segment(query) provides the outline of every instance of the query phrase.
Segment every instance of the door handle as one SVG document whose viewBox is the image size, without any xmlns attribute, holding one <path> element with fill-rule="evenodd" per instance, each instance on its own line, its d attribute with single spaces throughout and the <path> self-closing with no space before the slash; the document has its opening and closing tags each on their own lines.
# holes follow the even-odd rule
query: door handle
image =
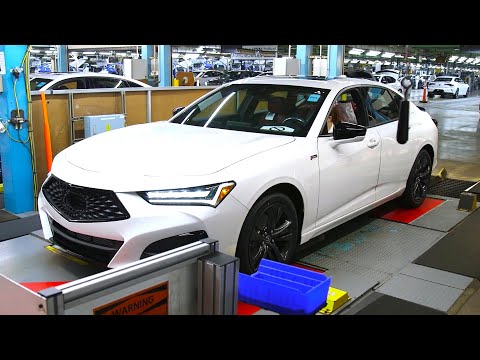
<svg viewBox="0 0 480 360">
<path fill-rule="evenodd" d="M 369 148 L 373 148 L 377 146 L 379 143 L 379 139 L 371 138 L 368 141 L 367 145 Z"/>
</svg>

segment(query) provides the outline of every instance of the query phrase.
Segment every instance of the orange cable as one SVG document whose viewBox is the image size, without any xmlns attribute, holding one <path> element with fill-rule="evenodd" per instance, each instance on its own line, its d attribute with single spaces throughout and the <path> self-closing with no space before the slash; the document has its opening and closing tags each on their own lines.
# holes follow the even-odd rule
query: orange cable
<svg viewBox="0 0 480 360">
<path fill-rule="evenodd" d="M 47 171 L 50 172 L 52 163 L 52 151 L 50 131 L 49 124 L 47 106 L 45 94 L 44 92 L 41 92 L 41 97 L 43 113 L 44 127 L 44 137 L 46 157 L 47 167 Z"/>
</svg>

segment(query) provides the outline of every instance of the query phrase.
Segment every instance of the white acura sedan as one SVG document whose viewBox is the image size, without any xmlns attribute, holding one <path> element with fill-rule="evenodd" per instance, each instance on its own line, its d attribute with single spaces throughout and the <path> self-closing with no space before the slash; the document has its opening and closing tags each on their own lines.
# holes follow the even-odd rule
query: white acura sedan
<svg viewBox="0 0 480 360">
<path fill-rule="evenodd" d="M 298 245 L 398 196 L 406 207 L 416 207 L 422 204 L 427 192 L 432 169 L 437 161 L 437 129 L 429 114 L 410 103 L 408 142 L 399 145 L 396 136 L 402 95 L 385 85 L 364 79 L 340 78 L 329 80 L 269 76 L 243 79 L 218 87 L 178 112 L 168 121 L 136 125 L 96 135 L 70 146 L 58 154 L 39 194 L 38 207 L 45 238 L 66 250 L 103 263 L 112 268 L 208 237 L 219 242 L 219 251 L 239 257 L 241 273 L 253 273 L 263 257 L 283 262 L 290 262 Z"/>
<path fill-rule="evenodd" d="M 443 99 L 446 95 L 450 95 L 453 98 L 457 98 L 460 96 L 468 97 L 469 93 L 469 85 L 463 81 L 460 77 L 450 76 L 442 76 L 437 78 L 433 81 L 428 83 L 428 97 L 432 98 L 435 95 L 440 95 Z"/>
</svg>

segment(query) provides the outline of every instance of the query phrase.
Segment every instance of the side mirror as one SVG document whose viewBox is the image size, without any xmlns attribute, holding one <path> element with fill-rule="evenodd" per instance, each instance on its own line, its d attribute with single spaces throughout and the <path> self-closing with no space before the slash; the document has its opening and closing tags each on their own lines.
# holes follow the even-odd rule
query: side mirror
<svg viewBox="0 0 480 360">
<path fill-rule="evenodd" d="M 400 110 L 399 119 L 397 127 L 397 142 L 401 144 L 405 144 L 408 140 L 409 124 L 409 106 L 410 104 L 408 100 L 402 100 L 400 104 Z"/>
<path fill-rule="evenodd" d="M 172 110 L 172 114 L 173 116 L 175 115 L 185 108 L 185 106 L 179 106 L 181 107 L 176 107 Z"/>
</svg>

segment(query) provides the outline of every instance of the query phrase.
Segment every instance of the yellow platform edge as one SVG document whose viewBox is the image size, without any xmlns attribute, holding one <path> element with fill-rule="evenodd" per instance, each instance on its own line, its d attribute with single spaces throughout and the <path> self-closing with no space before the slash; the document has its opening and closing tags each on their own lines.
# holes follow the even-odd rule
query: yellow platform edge
<svg viewBox="0 0 480 360">
<path fill-rule="evenodd" d="M 324 314 L 329 314 L 333 312 L 339 308 L 347 302 L 350 298 L 347 292 L 336 288 L 330 287 L 328 293 L 327 298 L 327 302 L 326 306 L 319 310 L 319 313 Z"/>
</svg>

